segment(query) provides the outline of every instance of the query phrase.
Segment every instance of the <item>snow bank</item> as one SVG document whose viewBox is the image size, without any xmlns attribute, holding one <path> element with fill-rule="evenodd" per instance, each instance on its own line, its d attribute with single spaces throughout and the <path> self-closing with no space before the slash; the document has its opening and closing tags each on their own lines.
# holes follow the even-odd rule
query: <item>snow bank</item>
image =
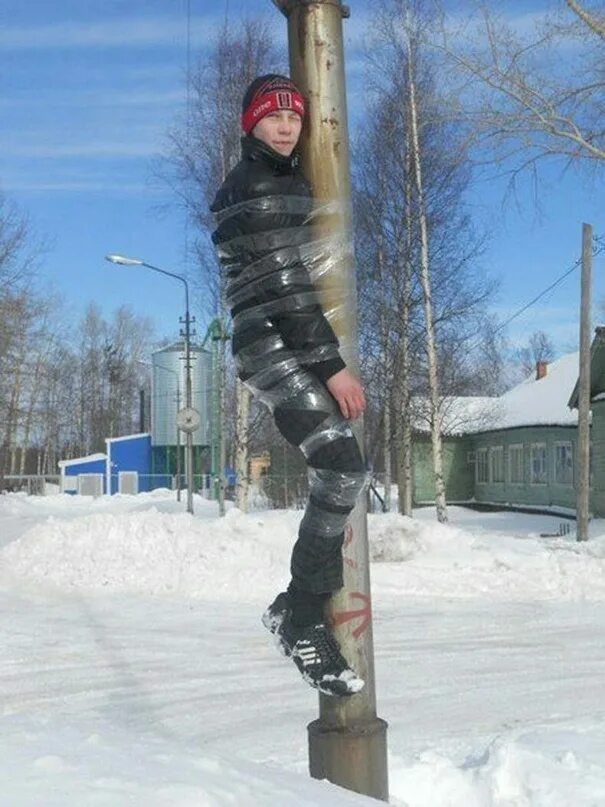
<svg viewBox="0 0 605 807">
<path fill-rule="evenodd" d="M 14 807 L 64 807 L 69 804 L 103 807 L 202 807 L 338 807 L 379 804 L 374 800 L 329 784 L 310 779 L 307 773 L 272 763 L 254 762 L 234 754 L 224 758 L 173 737 L 150 732 L 139 735 L 135 742 L 132 733 L 102 722 L 72 726 L 52 721 L 51 725 L 33 718 L 13 717 L 5 720 L 3 734 L 8 739 L 0 756 L 0 779 L 3 783 L 3 802 Z M 408 761 L 391 753 L 389 761 L 390 803 L 404 807 L 596 807 L 605 803 L 605 732 L 600 727 L 576 727 L 572 729 L 539 729 L 530 733 L 508 734 L 472 751 L 460 764 L 438 750 L 425 750 Z"/>
<path fill-rule="evenodd" d="M 272 765 L 259 764 L 232 756 L 229 760 L 209 755 L 194 745 L 148 735 L 136 738 L 113 727 L 92 727 L 90 732 L 53 723 L 53 733 L 31 720 L 4 721 L 2 736 L 13 735 L 0 756 L 0 779 L 2 783 L 2 804 L 14 807 L 63 807 L 67 805 L 88 805 L 96 807 L 220 807 L 288 807 L 345 807 L 349 805 L 369 806 L 377 801 Z"/>
<path fill-rule="evenodd" d="M 168 491 L 144 497 L 124 496 L 82 504 L 80 500 L 62 498 L 62 509 L 19 496 L 1 504 L 12 523 L 30 526 L 0 550 L 0 564 L 4 578 L 57 586 L 63 589 L 96 590 L 182 595 L 207 599 L 263 600 L 287 582 L 290 552 L 296 537 L 302 511 L 268 511 L 244 514 L 232 506 L 224 519 L 216 517 L 216 503 L 196 500 L 196 517 L 186 514 Z M 454 525 L 439 525 L 430 512 L 420 511 L 414 519 L 393 513 L 368 516 L 370 549 L 380 593 L 464 598 L 488 596 L 492 598 L 555 600 L 605 600 L 605 536 L 602 523 L 593 521 L 593 536 L 588 543 L 578 544 L 572 534 L 563 538 L 539 538 L 540 529 L 552 531 L 553 518 L 515 514 L 483 514 L 451 508 Z"/>
<path fill-rule="evenodd" d="M 290 549 L 295 537 L 300 514 L 271 512 L 246 516 L 234 508 L 227 512 L 225 518 L 196 518 L 186 513 L 162 512 L 152 506 L 143 512 L 97 513 L 67 520 L 52 516 L 31 528 L 23 535 L 0 551 L 0 562 L 5 576 L 38 583 L 49 583 L 64 589 L 99 590 L 159 594 L 172 593 L 208 599 L 251 599 L 270 596 L 281 582 L 286 582 Z"/>
<path fill-rule="evenodd" d="M 583 730 L 538 731 L 513 738 L 497 738 L 487 747 L 470 756 L 460 765 L 434 751 L 419 754 L 410 766 L 396 759 L 391 762 L 391 794 L 411 807 L 571 807 L 594 807 L 605 803 L 605 732 L 600 727 Z"/>
<path fill-rule="evenodd" d="M 516 534 L 491 532 L 476 526 L 472 530 L 391 514 L 369 516 L 372 561 L 386 563 L 389 567 L 379 572 L 381 589 L 422 596 L 471 597 L 486 595 L 492 598 L 559 600 L 605 600 L 605 534 L 595 534 L 589 542 L 578 544 L 573 533 L 563 538 L 542 538 L 537 534 L 520 531 Z M 516 515 L 518 523 L 523 524 L 523 516 Z M 478 524 L 485 514 L 476 514 Z M 536 523 L 536 517 L 529 517 Z"/>
</svg>

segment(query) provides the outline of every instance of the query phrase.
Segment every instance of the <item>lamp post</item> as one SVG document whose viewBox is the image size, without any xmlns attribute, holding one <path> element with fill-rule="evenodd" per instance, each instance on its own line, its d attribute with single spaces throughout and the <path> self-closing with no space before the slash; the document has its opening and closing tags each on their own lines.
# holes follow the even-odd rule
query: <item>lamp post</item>
<svg viewBox="0 0 605 807">
<path fill-rule="evenodd" d="M 143 266 L 159 273 L 176 279 L 183 283 L 185 288 L 186 306 L 185 318 L 179 321 L 185 325 L 185 331 L 180 333 L 185 339 L 186 395 L 185 409 L 178 412 L 178 426 L 186 432 L 187 511 L 193 515 L 193 432 L 199 428 L 199 413 L 192 407 L 191 356 L 190 346 L 191 330 L 191 321 L 189 306 L 189 290 L 186 278 L 182 276 L 157 267 L 137 258 L 131 258 L 115 254 L 106 255 L 106 260 L 117 265 L 130 266 Z"/>
<path fill-rule="evenodd" d="M 176 407 L 177 413 L 180 409 L 181 398 L 180 391 L 180 381 L 179 374 L 174 370 L 163 365 L 155 364 L 141 360 L 138 360 L 138 363 L 152 368 L 156 366 L 160 369 L 170 373 L 176 377 Z M 180 456 L 181 452 L 180 435 L 180 430 L 178 425 L 175 421 L 176 437 L 177 459 L 177 501 L 181 502 L 181 461 Z"/>
<path fill-rule="evenodd" d="M 222 376 L 224 364 L 222 360 L 222 343 L 231 338 L 221 318 L 215 318 L 210 324 L 201 347 L 204 347 L 210 338 L 212 342 L 212 414 L 211 447 L 211 469 L 214 476 L 213 481 L 214 490 L 219 504 L 219 516 L 225 516 L 225 479 L 224 470 L 226 461 L 225 454 L 225 444 L 223 424 L 224 410 L 224 386 L 222 382 Z"/>
</svg>

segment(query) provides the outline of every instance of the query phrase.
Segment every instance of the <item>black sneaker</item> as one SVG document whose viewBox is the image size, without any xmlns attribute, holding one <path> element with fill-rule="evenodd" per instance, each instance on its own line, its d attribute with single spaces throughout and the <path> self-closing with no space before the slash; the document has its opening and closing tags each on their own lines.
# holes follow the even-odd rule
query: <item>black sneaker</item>
<svg viewBox="0 0 605 807">
<path fill-rule="evenodd" d="M 339 644 L 324 623 L 303 627 L 292 625 L 287 612 L 280 623 L 279 635 L 286 650 L 285 654 L 292 658 L 305 681 L 325 695 L 345 697 L 355 694 L 363 688 L 364 682 L 347 663 L 340 651 Z"/>
<path fill-rule="evenodd" d="M 291 609 L 290 600 L 287 592 L 281 592 L 262 615 L 262 624 L 273 634 L 276 645 L 282 654 L 286 656 L 290 655 L 289 649 L 282 639 L 281 634 L 281 627 L 285 618 L 291 614 Z"/>
</svg>

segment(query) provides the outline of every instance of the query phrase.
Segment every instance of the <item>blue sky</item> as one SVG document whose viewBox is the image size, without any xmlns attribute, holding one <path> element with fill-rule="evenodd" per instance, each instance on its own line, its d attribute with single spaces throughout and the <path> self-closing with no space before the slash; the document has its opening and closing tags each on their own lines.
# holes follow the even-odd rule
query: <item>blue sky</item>
<svg viewBox="0 0 605 807">
<path fill-rule="evenodd" d="M 102 259 L 110 251 L 139 256 L 164 268 L 186 273 L 184 222 L 171 194 L 153 178 L 153 160 L 163 147 L 167 130 L 185 105 L 186 29 L 186 0 L 56 0 L 52 4 L 42 0 L 2 0 L 0 14 L 0 187 L 28 213 L 37 231 L 51 243 L 40 267 L 41 278 L 63 294 L 74 318 L 93 299 L 108 313 L 122 303 L 153 318 L 158 335 L 174 335 L 182 308 L 181 286 L 144 269 L 113 267 Z M 505 180 L 478 181 L 468 199 L 479 223 L 490 227 L 491 239 L 481 263 L 502 282 L 495 313 L 503 319 L 543 289 L 574 262 L 579 253 L 582 220 L 591 222 L 598 234 L 605 235 L 603 192 L 600 183 L 550 170 L 539 216 L 526 186 L 520 191 L 519 206 L 502 206 Z M 537 328 L 549 333 L 560 350 L 572 349 L 577 339 L 579 275 L 574 275 L 508 328 L 512 342 L 521 341 Z M 355 125 L 363 124 L 360 48 L 364 33 L 371 29 L 371 0 L 349 0 L 353 18 L 345 23 L 350 115 Z M 191 0 L 193 54 L 208 45 L 227 8 L 224 0 Z M 286 22 L 269 0 L 229 0 L 229 15 L 235 19 L 245 11 L 266 13 L 286 46 Z M 498 7 L 521 19 L 563 4 L 553 0 L 517 0 L 498 3 Z M 595 309 L 605 296 L 604 259 L 600 255 L 594 266 Z"/>
</svg>

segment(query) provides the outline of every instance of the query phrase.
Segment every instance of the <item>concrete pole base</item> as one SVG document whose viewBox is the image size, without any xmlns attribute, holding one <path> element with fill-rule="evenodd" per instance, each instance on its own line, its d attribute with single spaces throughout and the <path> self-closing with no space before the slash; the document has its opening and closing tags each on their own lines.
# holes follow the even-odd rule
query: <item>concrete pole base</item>
<svg viewBox="0 0 605 807">
<path fill-rule="evenodd" d="M 325 779 L 346 789 L 387 802 L 389 797 L 388 788 L 387 743 L 387 723 L 378 717 L 368 722 L 347 727 L 327 726 L 320 720 L 316 720 L 308 725 L 309 754 L 309 764 L 311 777 L 318 779 Z"/>
</svg>

